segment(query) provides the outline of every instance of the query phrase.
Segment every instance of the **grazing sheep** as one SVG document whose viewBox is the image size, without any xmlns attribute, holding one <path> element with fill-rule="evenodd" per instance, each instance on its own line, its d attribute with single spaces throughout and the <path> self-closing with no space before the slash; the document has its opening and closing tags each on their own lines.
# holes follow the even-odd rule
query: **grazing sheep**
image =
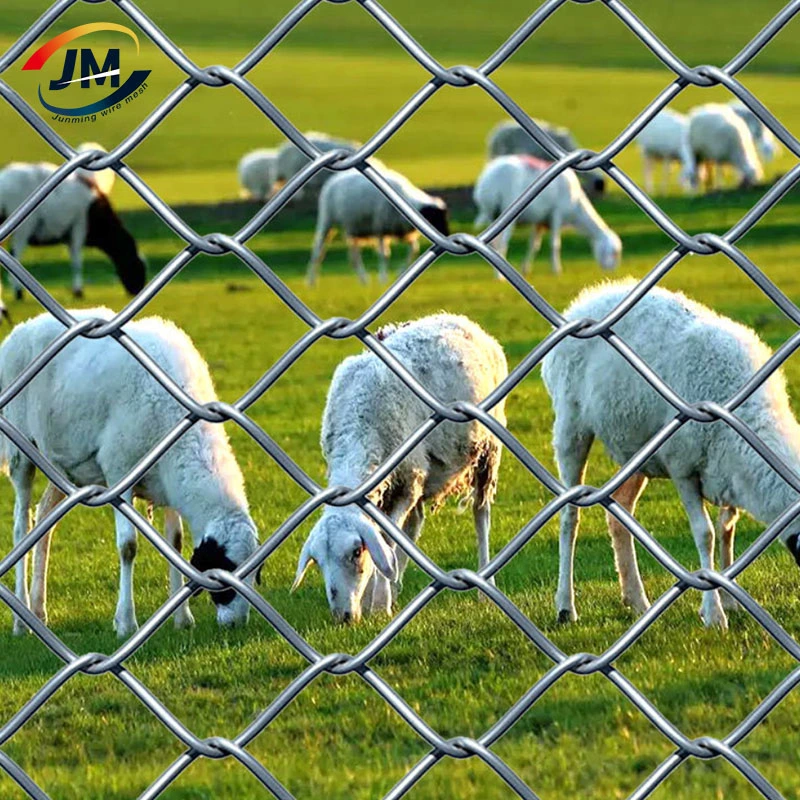
<svg viewBox="0 0 800 800">
<path fill-rule="evenodd" d="M 360 249 L 367 243 L 375 243 L 379 258 L 379 279 L 383 282 L 387 279 L 391 240 L 402 240 L 409 244 L 407 264 L 411 263 L 419 252 L 419 232 L 413 225 L 370 180 L 357 170 L 353 169 L 338 174 L 327 181 L 319 195 L 316 231 L 306 278 L 310 286 L 316 282 L 332 229 L 338 227 L 348 242 L 350 261 L 362 283 L 366 283 L 367 278 Z M 446 203 L 440 198 L 431 196 L 415 186 L 404 176 L 373 159 L 370 164 L 377 169 L 394 189 L 400 194 L 442 235 L 450 235 Z"/>
<path fill-rule="evenodd" d="M 93 339 L 79 338 L 68 344 L 3 411 L 4 417 L 19 430 L 76 485 L 116 484 L 186 415 L 186 411 L 120 344 L 110 338 Z M 161 456 L 139 483 L 121 495 L 130 504 L 136 495 L 166 509 L 166 539 L 180 553 L 183 517 L 190 525 L 195 546 L 191 562 L 200 571 L 216 568 L 232 570 L 250 556 L 257 546 L 256 528 L 249 514 L 243 479 L 222 426 L 200 420 Z M 154 316 L 126 324 L 124 331 L 189 395 L 202 404 L 217 400 L 208 368 L 189 337 L 172 323 Z M 47 313 L 17 325 L 0 346 L 0 388 L 6 388 L 65 328 Z M 133 566 L 137 548 L 136 530 L 126 517 L 115 510 L 116 539 L 120 560 L 120 584 L 114 626 L 119 636 L 127 636 L 137 628 L 133 594 Z M 35 465 L 6 436 L 0 437 L 0 461 L 15 489 L 14 544 L 27 534 Z M 46 579 L 50 532 L 36 544 L 30 608 L 45 622 Z M 246 622 L 249 605 L 231 589 L 212 594 L 219 624 L 228 626 Z M 50 484 L 36 511 L 41 520 L 64 496 Z M 25 559 L 17 563 L 16 592 L 21 601 L 29 605 Z M 111 319 L 114 313 L 105 308 L 69 312 L 78 320 L 90 318 Z M 186 603 L 175 614 L 175 625 L 182 628 L 194 622 Z M 181 573 L 170 566 L 170 586 L 173 593 L 182 586 Z M 14 633 L 24 633 L 25 625 L 15 617 Z"/>
<path fill-rule="evenodd" d="M 42 245 L 65 243 L 69 245 L 72 270 L 72 290 L 76 297 L 83 297 L 83 275 L 82 252 L 84 246 L 97 247 L 110 258 L 125 289 L 132 294 L 138 293 L 145 285 L 145 264 L 139 254 L 134 240 L 114 211 L 107 196 L 98 189 L 99 184 L 109 185 L 104 176 L 106 169 L 96 174 L 80 168 L 56 186 L 45 199 L 15 230 L 11 236 L 11 253 L 20 261 L 27 244 Z M 11 163 L 0 171 L 0 223 L 4 220 L 36 190 L 56 169 L 55 164 L 41 163 Z M 10 280 L 17 299 L 22 298 L 22 289 L 15 277 L 11 275 Z"/>
<path fill-rule="evenodd" d="M 245 154 L 238 163 L 238 177 L 243 197 L 251 197 L 257 200 L 264 201 L 269 197 L 275 180 L 276 172 L 277 149 L 258 149 Z"/>
<path fill-rule="evenodd" d="M 431 416 L 431 412 L 374 353 L 367 353 L 345 359 L 335 371 L 323 418 L 321 444 L 328 467 L 328 484 L 355 487 L 366 479 Z M 500 442 L 480 424 L 446 422 L 432 431 L 368 497 L 415 542 L 423 524 L 425 502 L 437 509 L 449 495 L 467 495 L 472 498 L 480 567 L 489 562 L 490 507 L 496 491 L 501 451 Z M 302 548 L 293 589 L 297 589 L 312 562 L 322 571 L 331 612 L 338 621 L 357 622 L 364 612 L 392 611 L 408 556 L 386 541 L 376 524 L 355 507 L 326 507 Z M 378 331 L 383 343 L 426 388 L 442 402 L 481 402 L 507 375 L 507 363 L 501 346 L 477 325 L 461 315 L 439 314 Z M 489 413 L 505 425 L 504 401 L 499 402 Z"/>
<path fill-rule="evenodd" d="M 636 139 L 642 158 L 645 189 L 650 194 L 654 194 L 653 167 L 654 162 L 661 162 L 663 166 L 663 175 L 662 192 L 667 193 L 669 183 L 670 169 L 673 162 L 681 162 L 683 175 L 688 173 L 694 168 L 694 159 L 688 148 L 687 132 L 688 128 L 688 117 L 670 109 L 662 109 L 639 134 Z"/>
<path fill-rule="evenodd" d="M 523 154 L 531 155 L 537 158 L 552 162 L 553 157 L 515 121 L 505 121 L 497 124 L 490 132 L 487 138 L 487 149 L 488 161 L 506 155 Z M 544 120 L 534 119 L 533 121 L 565 151 L 569 152 L 580 149 L 580 146 L 570 131 L 566 127 L 555 125 Z M 605 188 L 605 179 L 602 170 L 593 170 L 587 173 L 581 173 L 579 178 L 585 191 L 601 196 Z"/>
<path fill-rule="evenodd" d="M 553 441 L 562 481 L 567 487 L 582 483 L 592 441 L 599 438 L 616 464 L 625 464 L 677 415 L 675 410 L 606 342 L 599 337 L 585 340 L 569 338 L 550 351 L 543 361 L 542 375 L 555 409 Z M 714 531 L 703 501 L 721 507 L 719 527 L 723 543 L 721 561 L 723 570 L 733 561 L 733 529 L 740 508 L 769 524 L 797 499 L 797 493 L 729 426 L 721 422 L 712 424 L 688 423 L 663 443 L 656 453 L 613 496 L 632 515 L 649 478 L 669 478 L 674 483 L 687 514 L 703 569 L 714 569 Z M 731 398 L 770 357 L 770 351 L 752 330 L 676 293 L 654 287 L 614 325 L 614 331 L 686 402 L 713 401 L 721 404 Z M 800 427 L 791 412 L 783 374 L 775 373 L 735 411 L 792 469 L 800 468 Z M 631 533 L 611 515 L 607 516 L 624 601 L 641 613 L 650 606 L 640 577 Z M 561 514 L 559 583 L 555 604 L 560 621 L 576 620 L 573 581 L 573 557 L 579 518 L 579 509 L 568 505 Z M 565 312 L 566 319 L 602 319 L 631 291 L 633 280 L 602 285 L 583 291 Z M 727 619 L 717 591 L 707 591 L 702 602 L 701 615 L 706 625 L 727 626 Z M 780 535 L 800 564 L 800 541 L 797 522 Z"/>
<path fill-rule="evenodd" d="M 573 226 L 591 241 L 595 258 L 603 269 L 615 269 L 620 262 L 622 247 L 620 239 L 606 224 L 593 207 L 572 170 L 567 169 L 547 185 L 498 236 L 492 244 L 505 258 L 515 223 L 531 223 L 532 231 L 528 250 L 521 266 L 522 273 L 528 275 L 534 258 L 541 246 L 543 231 L 549 229 L 551 244 L 551 265 L 554 273 L 561 273 L 561 227 Z M 482 228 L 492 222 L 527 189 L 550 164 L 530 156 L 512 155 L 495 159 L 487 164 L 474 186 L 473 199 L 479 211 L 474 225 Z"/>
<path fill-rule="evenodd" d="M 750 130 L 745 122 L 727 105 L 711 103 L 692 109 L 689 114 L 688 143 L 693 163 L 686 163 L 683 177 L 693 188 L 697 188 L 699 173 L 704 175 L 706 187 L 718 188 L 720 178 L 718 166 L 730 163 L 740 175 L 742 186 L 751 186 L 763 179 L 763 171 Z"/>
<path fill-rule="evenodd" d="M 727 105 L 747 124 L 761 158 L 766 162 L 772 161 L 778 154 L 781 148 L 778 141 L 770 129 L 746 106 L 740 100 L 734 100 Z"/>
<path fill-rule="evenodd" d="M 292 142 L 287 142 L 277 149 L 275 168 L 275 181 L 273 192 L 278 190 L 311 160 L 298 148 Z M 338 149 L 343 149 L 353 154 L 362 144 L 356 141 L 331 137 L 327 134 L 314 131 L 304 132 L 305 137 L 323 153 Z M 308 190 L 314 193 L 318 192 L 322 186 L 334 173 L 327 170 L 322 170 L 295 193 L 294 197 L 299 198 Z"/>
</svg>

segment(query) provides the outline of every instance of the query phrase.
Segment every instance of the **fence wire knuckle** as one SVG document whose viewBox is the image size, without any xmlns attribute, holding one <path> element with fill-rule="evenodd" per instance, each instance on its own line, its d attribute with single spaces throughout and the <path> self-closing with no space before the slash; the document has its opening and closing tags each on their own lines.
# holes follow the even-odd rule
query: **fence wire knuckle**
<svg viewBox="0 0 800 800">
<path fill-rule="evenodd" d="M 113 170 L 185 244 L 134 299 L 110 319 L 75 320 L 16 258 L 0 248 L 2 264 L 65 328 L 0 394 L 0 429 L 66 496 L 0 560 L 0 577 L 7 574 L 57 522 L 77 506 L 110 506 L 125 517 L 187 581 L 115 652 L 78 655 L 0 583 L 0 599 L 64 665 L 0 729 L 1 748 L 75 675 L 114 675 L 186 748 L 139 797 L 146 800 L 160 796 L 197 758 L 237 760 L 278 800 L 293 800 L 293 795 L 246 747 L 322 674 L 359 676 L 431 749 L 385 794 L 385 800 L 399 800 L 444 758 L 481 760 L 520 798 L 536 800 L 538 795 L 490 748 L 566 675 L 602 675 L 676 748 L 629 796 L 633 800 L 649 797 L 685 760 L 723 758 L 766 799 L 782 796 L 735 747 L 800 683 L 800 645 L 736 580 L 800 514 L 800 500 L 788 508 L 726 570 L 688 570 L 612 497 L 618 488 L 687 423 L 728 425 L 799 493 L 800 478 L 735 412 L 800 346 L 800 333 L 794 334 L 727 402 L 686 402 L 617 335 L 613 327 L 665 276 L 689 255 L 724 255 L 790 320 L 800 326 L 800 310 L 735 243 L 800 182 L 800 164 L 784 175 L 725 234 L 688 234 L 612 161 L 654 117 L 688 87 L 724 87 L 745 104 L 791 153 L 800 158 L 800 142 L 736 76 L 800 11 L 800 0 L 789 2 L 725 66 L 686 64 L 621 0 L 545 0 L 482 65 L 443 66 L 377 0 L 301 0 L 237 65 L 198 65 L 131 0 L 87 0 L 116 6 L 186 77 L 111 151 L 77 151 L 64 141 L 1 76 L 78 0 L 57 0 L 0 58 L 0 96 L 64 161 L 0 226 L 0 241 L 11 235 L 76 169 Z M 566 170 L 602 170 L 675 244 L 603 319 L 567 320 L 490 244 L 542 190 Z M 479 234 L 442 235 L 371 165 L 370 158 L 444 87 L 478 87 L 543 147 L 554 161 L 511 206 Z M 569 338 L 603 338 L 675 411 L 674 417 L 602 486 L 564 486 L 491 412 L 562 340 Z M 114 486 L 75 486 L 1 412 L 72 340 L 114 338 L 184 410 L 174 427 Z M 200 421 L 237 424 L 308 496 L 237 569 L 199 571 L 173 549 L 124 496 L 187 431 Z M 359 486 L 320 486 L 245 411 L 322 338 L 361 341 L 431 413 L 418 429 Z M 368 497 L 421 441 L 444 422 L 485 426 L 553 496 L 483 568 L 444 570 L 432 560 Z M 124 326 L 144 308 L 199 254 L 237 257 L 308 329 L 237 401 L 200 403 L 189 395 L 127 335 Z M 489 272 L 496 269 L 552 329 L 487 397 L 478 403 L 440 401 L 369 331 L 374 322 L 444 254 L 481 256 Z M 320 172 L 358 169 L 432 244 L 356 319 L 319 317 L 247 244 Z M 614 664 L 688 591 L 725 590 L 798 665 L 726 738 L 687 738 Z M 491 77 L 555 12 L 567 4 L 603 4 L 675 77 L 603 150 L 564 151 Z M 250 583 L 250 578 L 311 515 L 324 506 L 357 505 L 431 580 L 359 653 L 319 653 Z M 321 152 L 246 76 L 320 3 L 357 3 L 430 77 L 355 153 L 343 149 Z M 308 665 L 237 737 L 198 737 L 126 667 L 126 663 L 182 605 L 199 592 L 234 589 Z M 605 652 L 565 654 L 492 580 L 567 505 L 605 508 L 675 581 Z M 310 160 L 235 233 L 198 233 L 126 163 L 126 158 L 199 86 L 236 89 Z M 553 664 L 481 737 L 441 737 L 370 664 L 441 592 L 479 592 Z M 32 799 L 49 800 L 48 794 L 2 749 L 0 769 Z"/>
</svg>

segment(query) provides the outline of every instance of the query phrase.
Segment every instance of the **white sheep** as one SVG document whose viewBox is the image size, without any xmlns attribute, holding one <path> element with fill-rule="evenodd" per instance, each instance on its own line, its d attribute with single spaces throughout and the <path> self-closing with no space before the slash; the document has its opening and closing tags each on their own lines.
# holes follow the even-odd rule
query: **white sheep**
<svg viewBox="0 0 800 800">
<path fill-rule="evenodd" d="M 487 138 L 487 157 L 489 161 L 501 156 L 519 154 L 526 154 L 548 161 L 554 161 L 553 157 L 531 136 L 516 122 L 508 120 L 499 123 L 491 130 Z M 558 144 L 567 153 L 581 148 L 569 129 L 546 121 L 534 118 L 534 122 Z M 605 179 L 602 170 L 593 170 L 587 173 L 580 173 L 580 181 L 585 190 L 598 195 L 603 193 L 605 186 Z"/>
<path fill-rule="evenodd" d="M 413 225 L 370 180 L 354 168 L 337 174 L 324 184 L 319 196 L 316 230 L 306 278 L 310 285 L 316 283 L 332 229 L 339 228 L 348 245 L 350 261 L 362 283 L 368 281 L 360 249 L 367 244 L 375 244 L 379 258 L 379 280 L 387 280 L 391 240 L 402 240 L 409 244 L 407 264 L 411 263 L 419 251 L 419 232 Z M 450 235 L 446 204 L 442 199 L 428 194 L 417 187 L 401 174 L 388 168 L 377 160 L 370 160 L 371 165 L 377 169 L 391 186 L 403 197 L 443 236 Z"/>
<path fill-rule="evenodd" d="M 186 410 L 119 344 L 110 338 L 93 339 L 78 338 L 66 346 L 3 411 L 3 415 L 76 485 L 116 484 L 186 415 Z M 257 546 L 256 529 L 249 513 L 242 476 L 222 425 L 199 421 L 161 456 L 137 486 L 122 492 L 122 499 L 131 504 L 135 495 L 166 509 L 166 538 L 179 553 L 182 536 L 181 518 L 190 526 L 195 547 L 191 562 L 198 570 L 217 568 L 232 570 L 250 556 Z M 201 403 L 217 400 L 208 367 L 189 337 L 172 323 L 154 316 L 129 323 L 123 330 L 189 395 Z M 63 331 L 63 326 L 47 313 L 17 325 L 0 346 L 0 390 L 5 388 Z M 120 638 L 137 629 L 133 591 L 133 568 L 137 547 L 136 529 L 126 517 L 115 510 L 116 538 L 120 561 L 120 584 L 114 626 Z M 6 436 L 0 437 L 0 462 L 15 488 L 14 543 L 18 543 L 28 532 L 31 496 L 36 467 Z M 36 544 L 30 606 L 35 614 L 46 622 L 46 582 L 50 532 Z M 231 589 L 212 594 L 221 626 L 245 623 L 250 605 Z M 17 563 L 16 594 L 22 602 L 29 606 L 26 559 Z M 41 520 L 64 495 L 50 484 L 36 512 Z M 78 320 L 90 318 L 111 319 L 114 313 L 105 307 L 69 312 Z M 175 625 L 183 628 L 194 621 L 186 603 L 175 614 Z M 170 586 L 173 593 L 182 586 L 181 573 L 170 566 Z M 26 627 L 15 617 L 14 632 L 23 633 Z"/>
<path fill-rule="evenodd" d="M 113 169 L 109 168 L 96 171 L 84 168 L 79 168 L 76 172 L 83 180 L 96 188 L 98 192 L 108 197 L 113 189 L 116 178 L 116 174 Z M 76 150 L 80 153 L 88 151 L 94 151 L 107 152 L 103 146 L 95 142 L 86 142 L 77 146 Z"/>
<path fill-rule="evenodd" d="M 591 241 L 595 258 L 604 270 L 617 268 L 621 258 L 622 246 L 619 238 L 600 217 L 583 190 L 574 172 L 567 169 L 547 185 L 493 241 L 493 245 L 505 258 L 514 227 L 518 223 L 532 224 L 532 229 L 529 246 L 521 267 L 523 274 L 528 274 L 534 258 L 541 246 L 543 232 L 549 229 L 551 245 L 551 264 L 553 272 L 561 273 L 561 230 L 565 225 L 574 227 Z M 527 189 L 550 164 L 530 156 L 512 155 L 495 159 L 487 164 L 474 186 L 473 199 L 479 211 L 474 225 L 482 228 L 493 221 Z"/>
<path fill-rule="evenodd" d="M 262 201 L 266 200 L 270 195 L 276 176 L 277 149 L 273 148 L 269 149 L 262 148 L 250 152 L 244 155 L 239 162 L 237 170 L 242 196 L 249 197 Z"/>
<path fill-rule="evenodd" d="M 751 186 L 763 179 L 763 170 L 751 132 L 746 123 L 728 105 L 710 103 L 693 108 L 688 115 L 689 123 L 687 134 L 688 145 L 694 163 L 686 163 L 683 178 L 693 187 L 697 187 L 700 176 L 704 176 L 706 185 L 716 188 L 720 185 L 720 166 L 730 163 L 739 174 L 742 186 Z"/>
<path fill-rule="evenodd" d="M 275 182 L 273 188 L 273 192 L 277 191 L 309 162 L 309 158 L 291 142 L 286 142 L 277 149 L 275 168 Z M 362 145 L 357 141 L 333 137 L 324 133 L 313 131 L 307 131 L 303 135 L 323 153 L 338 149 L 342 149 L 352 153 Z M 315 194 L 334 173 L 327 170 L 321 170 L 294 194 L 294 198 L 301 198 L 307 190 Z"/>
<path fill-rule="evenodd" d="M 780 144 L 772 132 L 745 104 L 738 100 L 734 100 L 727 105 L 741 118 L 745 121 L 752 135 L 758 151 L 762 159 L 766 162 L 772 161 L 780 152 Z"/>
<path fill-rule="evenodd" d="M 682 165 L 682 175 L 690 173 L 694 166 L 694 160 L 691 152 L 688 148 L 688 116 L 667 108 L 658 113 L 639 134 L 635 140 L 639 148 L 643 162 L 643 172 L 645 189 L 650 195 L 654 192 L 653 167 L 655 162 L 661 162 L 663 166 L 662 192 L 666 194 L 669 184 L 670 168 L 675 161 Z"/>
<path fill-rule="evenodd" d="M 329 485 L 358 486 L 423 424 L 432 413 L 375 354 L 369 353 L 346 358 L 335 371 L 323 418 L 321 444 L 327 464 Z M 425 502 L 437 508 L 451 495 L 472 497 L 480 567 L 489 562 L 490 507 L 495 495 L 501 454 L 501 443 L 481 424 L 446 422 L 431 432 L 369 496 L 412 541 L 418 538 L 423 523 Z M 407 555 L 388 544 L 378 527 L 356 507 L 326 507 L 302 548 L 293 589 L 297 589 L 312 562 L 318 565 L 323 575 L 330 608 L 337 621 L 358 622 L 363 612 L 391 612 L 407 561 Z M 377 337 L 430 392 L 443 402 L 481 402 L 507 375 L 507 363 L 501 346 L 477 325 L 461 315 L 439 314 L 380 330 Z M 504 402 L 499 402 L 489 413 L 505 425 Z"/>
<path fill-rule="evenodd" d="M 625 464 L 678 414 L 602 337 L 587 340 L 567 338 L 543 359 L 542 375 L 555 409 L 553 443 L 562 481 L 567 487 L 582 483 L 592 441 L 599 438 L 614 463 Z M 797 493 L 729 426 L 721 422 L 712 424 L 688 423 L 663 443 L 655 454 L 613 496 L 632 515 L 649 478 L 669 478 L 675 485 L 689 520 L 703 569 L 714 569 L 714 530 L 703 501 L 722 507 L 718 524 L 722 540 L 722 569 L 733 561 L 733 533 L 738 508 L 769 524 L 797 499 Z M 753 330 L 720 315 L 680 294 L 654 287 L 613 326 L 614 331 L 663 380 L 686 402 L 710 401 L 720 403 L 729 400 L 770 357 L 770 352 Z M 775 373 L 735 411 L 792 469 L 800 469 L 800 428 L 791 411 L 782 373 Z M 611 515 L 607 516 L 624 601 L 640 613 L 650 606 L 640 577 L 631 533 Z M 561 514 L 559 579 L 556 604 L 559 621 L 576 620 L 573 581 L 573 556 L 579 518 L 578 508 L 567 505 Z M 600 285 L 583 291 L 565 312 L 566 319 L 602 319 L 632 290 L 633 280 Z M 707 591 L 702 602 L 701 615 L 706 625 L 727 626 L 727 619 L 717 591 Z M 798 523 L 781 533 L 781 538 L 800 564 Z"/>
<path fill-rule="evenodd" d="M 132 294 L 138 293 L 145 285 L 145 264 L 138 252 L 135 241 L 114 211 L 107 195 L 99 190 L 98 185 L 109 185 L 103 169 L 99 174 L 81 168 L 56 186 L 45 199 L 15 230 L 11 236 L 11 254 L 20 261 L 28 244 L 39 245 L 65 243 L 69 246 L 72 271 L 72 292 L 77 297 L 83 297 L 83 275 L 82 252 L 84 246 L 97 247 L 110 258 L 125 289 Z M 56 166 L 49 163 L 23 163 L 15 162 L 0 170 L 0 222 L 4 221 L 21 204 L 56 170 Z M 10 281 L 18 300 L 22 297 L 22 287 L 12 274 Z"/>
</svg>

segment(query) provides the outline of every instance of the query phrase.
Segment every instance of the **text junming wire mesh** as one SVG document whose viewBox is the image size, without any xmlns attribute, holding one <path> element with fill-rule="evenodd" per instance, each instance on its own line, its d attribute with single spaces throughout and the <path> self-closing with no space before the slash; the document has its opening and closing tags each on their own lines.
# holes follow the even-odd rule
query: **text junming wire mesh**
<svg viewBox="0 0 800 800">
<path fill-rule="evenodd" d="M 481 758 L 522 799 L 538 797 L 490 747 L 565 674 L 604 675 L 676 748 L 630 796 L 637 800 L 647 797 L 685 760 L 723 757 L 767 799 L 782 796 L 735 748 L 800 681 L 800 646 L 735 580 L 800 513 L 800 498 L 725 571 L 686 571 L 611 496 L 671 436 L 688 421 L 729 424 L 800 494 L 800 479 L 734 413 L 800 345 L 800 333 L 795 333 L 727 403 L 685 403 L 614 333 L 613 325 L 654 285 L 688 255 L 725 254 L 798 326 L 800 311 L 735 244 L 800 180 L 800 163 L 779 179 L 728 233 L 688 236 L 612 160 L 654 116 L 687 87 L 723 86 L 749 107 L 798 158 L 800 143 L 735 77 L 800 11 L 800 0 L 793 0 L 726 65 L 689 67 L 668 48 L 619 0 L 548 0 L 481 66 L 442 67 L 376 0 L 354 0 L 432 77 L 354 154 L 338 150 L 321 154 L 246 76 L 319 3 L 349 0 L 303 0 L 236 66 L 199 67 L 129 0 L 110 0 L 188 76 L 130 135 L 110 152 L 76 152 L 2 79 L 0 94 L 66 161 L 0 227 L 1 242 L 62 182 L 78 168 L 112 168 L 187 245 L 114 319 L 76 321 L 15 258 L 0 248 L 0 261 L 64 327 L 64 331 L 0 396 L 2 409 L 75 337 L 114 337 L 186 410 L 186 417 L 125 478 L 111 487 L 74 485 L 1 415 L 0 428 L 67 497 L 0 561 L 0 576 L 9 572 L 53 524 L 78 505 L 111 505 L 126 517 L 189 581 L 114 653 L 77 655 L 0 583 L 0 597 L 65 664 L 0 730 L 1 747 L 75 674 L 116 676 L 187 748 L 140 797 L 155 798 L 198 758 L 235 758 L 276 798 L 289 800 L 294 796 L 246 748 L 319 674 L 358 674 L 431 748 L 385 797 L 390 800 L 402 797 L 443 758 Z M 431 410 L 430 419 L 361 486 L 321 488 L 245 413 L 307 349 L 322 338 L 357 338 L 386 363 Z M 676 243 L 674 247 L 605 319 L 567 321 L 488 244 L 540 190 L 567 168 L 585 171 L 600 168 Z M 489 413 L 564 337 L 604 337 L 675 410 L 675 418 L 604 485 L 566 488 Z M 174 442 L 199 420 L 240 425 L 310 497 L 234 572 L 215 570 L 200 574 L 173 550 L 145 518 L 121 498 Z M 554 496 L 481 571 L 440 569 L 366 497 L 426 435 L 445 420 L 464 423 L 475 420 L 488 427 Z M 366 161 L 443 87 L 480 87 L 551 154 L 555 162 L 480 236 L 457 233 L 444 238 Z M 442 404 L 369 332 L 369 326 L 444 253 L 481 256 L 507 280 L 554 329 L 481 404 Z M 431 583 L 401 611 L 365 649 L 355 655 L 318 653 L 260 595 L 244 581 L 298 526 L 324 504 L 342 505 L 357 503 L 431 579 Z M 310 328 L 236 403 L 199 404 L 171 380 L 122 329 L 170 280 L 200 254 L 237 256 Z M 321 319 L 246 245 L 309 179 L 325 168 L 338 171 L 357 167 L 434 243 L 357 319 Z M 615 516 L 677 581 L 616 643 L 599 655 L 561 652 L 502 592 L 487 582 L 567 504 L 583 507 L 599 504 Z M 181 102 L 199 86 L 237 88 L 312 160 L 234 235 L 198 235 L 124 163 L 127 157 Z M 240 593 L 310 665 L 234 739 L 196 737 L 124 666 L 127 659 L 194 593 L 228 587 Z M 799 665 L 724 739 L 685 737 L 613 664 L 684 592 L 724 587 Z M 490 77 L 560 6 L 570 3 L 602 2 L 676 77 L 602 152 L 562 150 Z M 482 737 L 443 739 L 368 664 L 440 591 L 482 591 L 554 664 Z M 0 74 L 9 70 L 32 43 L 78 0 L 58 0 L 0 59 Z M 0 767 L 32 798 L 43 800 L 49 796 L 0 748 Z"/>
</svg>

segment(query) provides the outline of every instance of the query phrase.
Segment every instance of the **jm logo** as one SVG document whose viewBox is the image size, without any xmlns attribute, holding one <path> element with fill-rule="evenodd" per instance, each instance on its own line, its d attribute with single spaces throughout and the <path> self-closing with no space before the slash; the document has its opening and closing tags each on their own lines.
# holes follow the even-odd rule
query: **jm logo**
<svg viewBox="0 0 800 800">
<path fill-rule="evenodd" d="M 49 86 L 51 91 L 63 90 L 73 83 L 80 82 L 82 88 L 89 89 L 93 78 L 97 85 L 105 85 L 106 78 L 110 77 L 110 87 L 120 87 L 120 52 L 119 48 L 109 49 L 102 67 L 99 66 L 92 49 L 86 48 L 80 48 L 80 77 L 73 80 L 78 52 L 75 48 L 66 51 L 62 75 L 59 79 L 50 81 Z"/>
<path fill-rule="evenodd" d="M 121 83 L 121 48 L 109 48 L 101 54 L 102 64 L 98 59 L 95 50 L 90 47 L 66 49 L 60 77 L 47 81 L 48 92 L 60 92 L 76 84 L 85 89 L 105 86 L 107 81 L 111 92 L 104 97 L 87 104 L 65 106 L 51 104 L 43 95 L 41 82 L 38 89 L 39 100 L 46 109 L 56 114 L 73 117 L 95 114 L 118 105 L 142 88 L 151 70 L 133 70 L 127 79 Z M 24 65 L 23 70 L 41 70 L 55 53 L 71 42 L 94 33 L 113 31 L 125 34 L 132 39 L 136 46 L 136 55 L 140 54 L 138 37 L 130 28 L 114 23 L 91 23 L 75 27 L 54 37 L 36 50 Z M 80 75 L 75 76 L 78 66 Z"/>
</svg>

